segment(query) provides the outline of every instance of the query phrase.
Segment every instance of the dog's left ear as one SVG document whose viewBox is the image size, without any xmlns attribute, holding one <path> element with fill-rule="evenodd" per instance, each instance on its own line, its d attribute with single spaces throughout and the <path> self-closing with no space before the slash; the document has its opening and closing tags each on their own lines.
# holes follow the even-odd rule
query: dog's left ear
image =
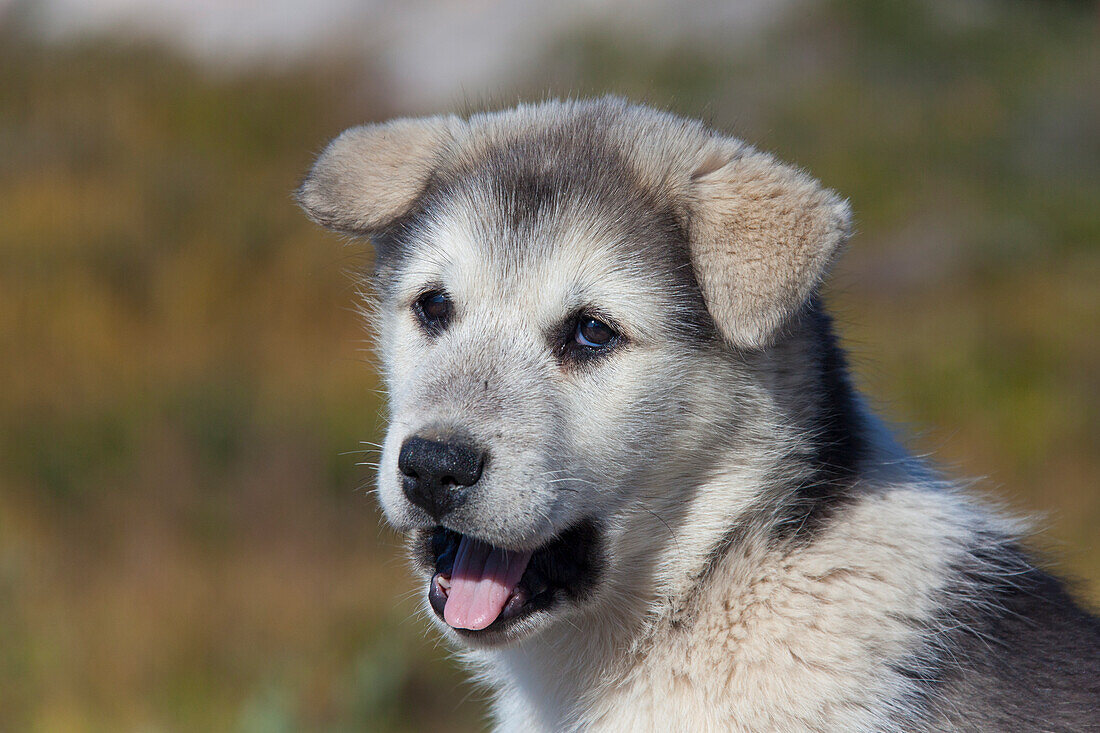
<svg viewBox="0 0 1100 733">
<path fill-rule="evenodd" d="M 424 190 L 440 159 L 459 134 L 465 123 L 455 116 L 396 119 L 389 122 L 350 128 L 334 139 L 321 154 L 296 193 L 297 201 L 313 220 L 325 227 L 349 234 L 368 235 L 380 231 L 411 209 Z"/>
<path fill-rule="evenodd" d="M 693 174 L 689 199 L 691 252 L 695 270 L 709 310 L 724 338 L 735 347 L 754 349 L 768 346 L 784 323 L 808 300 L 849 235 L 850 209 L 845 201 L 804 173 L 765 154 L 743 147 L 723 149 L 709 152 Z"/>
</svg>

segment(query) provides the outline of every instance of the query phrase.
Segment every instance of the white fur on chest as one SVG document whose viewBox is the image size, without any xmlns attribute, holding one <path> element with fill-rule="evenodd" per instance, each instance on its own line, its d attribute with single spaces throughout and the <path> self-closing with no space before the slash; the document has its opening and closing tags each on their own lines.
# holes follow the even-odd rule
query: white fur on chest
<svg viewBox="0 0 1100 733">
<path fill-rule="evenodd" d="M 904 703 L 914 684 L 899 668 L 913 669 L 917 655 L 936 628 L 937 594 L 973 530 L 966 523 L 975 516 L 955 494 L 926 488 L 898 488 L 864 498 L 808 547 L 781 554 L 735 547 L 713 573 L 682 624 L 657 617 L 642 644 L 615 645 L 613 628 L 630 621 L 578 620 L 570 631 L 524 650 L 483 657 L 490 680 L 501 690 L 497 710 L 500 730 L 545 730 L 626 731 L 648 730 L 833 731 L 893 730 L 909 719 Z"/>
</svg>

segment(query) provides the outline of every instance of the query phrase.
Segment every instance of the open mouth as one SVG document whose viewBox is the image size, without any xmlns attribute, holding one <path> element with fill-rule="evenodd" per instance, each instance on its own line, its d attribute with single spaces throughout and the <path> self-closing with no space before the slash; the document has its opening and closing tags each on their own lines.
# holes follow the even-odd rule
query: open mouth
<svg viewBox="0 0 1100 733">
<path fill-rule="evenodd" d="M 512 550 L 494 546 L 481 540 L 440 527 L 425 531 L 420 543 L 428 568 L 434 568 L 428 591 L 429 602 L 437 615 L 460 634 L 481 636 L 515 629 L 517 625 L 567 599 L 579 600 L 590 592 L 595 583 L 598 567 L 598 534 L 592 523 L 584 522 L 563 533 L 542 547 L 533 551 Z"/>
</svg>

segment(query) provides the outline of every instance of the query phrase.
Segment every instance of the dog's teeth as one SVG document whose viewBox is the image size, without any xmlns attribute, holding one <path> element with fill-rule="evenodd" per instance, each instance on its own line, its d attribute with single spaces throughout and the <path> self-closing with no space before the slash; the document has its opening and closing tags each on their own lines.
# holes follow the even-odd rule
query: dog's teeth
<svg viewBox="0 0 1100 733">
<path fill-rule="evenodd" d="M 450 579 L 440 574 L 437 579 L 438 584 L 445 590 L 449 590 L 451 588 L 451 584 Z"/>
</svg>

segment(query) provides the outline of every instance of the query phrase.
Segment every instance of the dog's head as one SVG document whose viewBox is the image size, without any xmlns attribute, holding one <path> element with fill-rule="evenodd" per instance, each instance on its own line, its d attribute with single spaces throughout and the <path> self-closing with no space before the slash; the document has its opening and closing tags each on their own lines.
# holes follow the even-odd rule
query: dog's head
<svg viewBox="0 0 1100 733">
<path fill-rule="evenodd" d="M 447 117 L 402 120 L 347 130 L 324 151 L 299 191 L 299 201 L 314 220 L 337 231 L 370 237 L 376 247 L 377 320 L 391 415 L 377 482 L 388 521 L 410 535 L 427 578 L 429 603 L 448 628 L 475 644 L 499 644 L 530 634 L 595 597 L 608 577 L 630 573 L 609 546 L 632 514 L 705 467 L 727 445 L 739 407 L 738 382 L 743 355 L 765 352 L 808 299 L 847 234 L 847 205 L 805 175 L 731 138 L 712 133 L 698 123 L 611 99 L 592 102 L 548 103 L 463 119 Z"/>
</svg>

